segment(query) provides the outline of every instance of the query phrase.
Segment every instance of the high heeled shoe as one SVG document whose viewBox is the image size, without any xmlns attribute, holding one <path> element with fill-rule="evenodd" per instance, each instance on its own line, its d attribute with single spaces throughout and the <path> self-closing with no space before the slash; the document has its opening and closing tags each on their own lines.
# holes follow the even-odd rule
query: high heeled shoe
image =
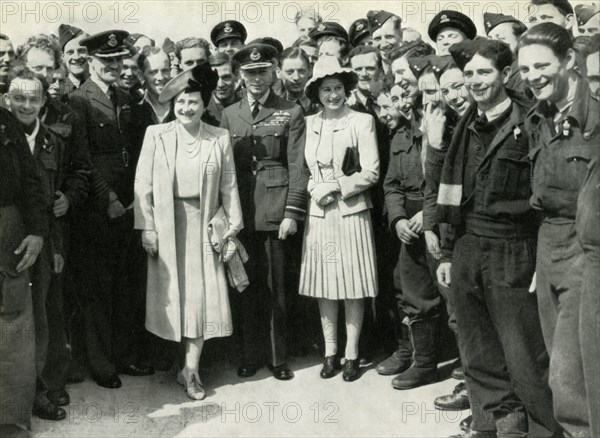
<svg viewBox="0 0 600 438">
<path fill-rule="evenodd" d="M 334 355 L 326 356 L 323 361 L 323 366 L 320 372 L 320 377 L 324 379 L 328 379 L 334 376 L 336 369 L 339 369 L 339 363 L 337 358 L 335 354 Z"/>
<path fill-rule="evenodd" d="M 177 383 L 183 386 L 186 393 L 189 398 L 193 400 L 202 400 L 205 398 L 206 394 L 205 390 L 201 381 L 197 378 L 195 374 L 192 374 L 190 382 L 184 377 L 182 372 L 180 371 L 177 376 Z"/>
</svg>

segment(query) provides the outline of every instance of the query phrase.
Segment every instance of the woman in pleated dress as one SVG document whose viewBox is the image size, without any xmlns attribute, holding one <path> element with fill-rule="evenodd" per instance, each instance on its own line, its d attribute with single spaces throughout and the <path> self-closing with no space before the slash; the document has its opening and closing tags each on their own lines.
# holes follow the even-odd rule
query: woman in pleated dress
<svg viewBox="0 0 600 438">
<path fill-rule="evenodd" d="M 223 237 L 224 241 L 236 235 L 243 226 L 241 210 L 230 138 L 226 130 L 202 123 L 201 117 L 218 80 L 215 72 L 205 63 L 175 77 L 166 85 L 158 99 L 162 102 L 172 101 L 176 120 L 171 122 L 148 127 L 137 167 L 135 186 L 135 228 L 143 230 L 142 243 L 148 254 L 148 266 L 146 328 L 151 332 L 165 339 L 184 342 L 185 348 L 185 365 L 178 376 L 178 382 L 184 385 L 188 396 L 195 400 L 204 399 L 205 390 L 199 375 L 199 362 L 204 340 L 212 338 L 232 335 L 232 323 L 224 261 L 234 253 L 229 252 L 225 259 L 212 249 L 208 233 L 208 224 L 222 206 L 230 225 Z"/>
<path fill-rule="evenodd" d="M 305 157 L 311 174 L 308 189 L 311 197 L 304 238 L 300 288 L 300 294 L 318 299 L 325 344 L 325 357 L 320 376 L 324 378 L 334 377 L 337 351 L 338 315 L 340 301 L 344 302 L 347 338 L 344 357 L 343 379 L 350 382 L 359 378 L 358 346 L 364 311 L 364 298 L 377 296 L 376 259 L 370 213 L 372 206 L 369 190 L 379 179 L 379 161 L 375 130 L 375 121 L 371 115 L 353 111 L 345 103 L 350 92 L 356 85 L 358 76 L 350 69 L 341 67 L 336 57 L 322 57 L 315 64 L 313 76 L 306 86 L 306 94 L 311 100 L 322 104 L 324 110 L 307 118 Z"/>
</svg>

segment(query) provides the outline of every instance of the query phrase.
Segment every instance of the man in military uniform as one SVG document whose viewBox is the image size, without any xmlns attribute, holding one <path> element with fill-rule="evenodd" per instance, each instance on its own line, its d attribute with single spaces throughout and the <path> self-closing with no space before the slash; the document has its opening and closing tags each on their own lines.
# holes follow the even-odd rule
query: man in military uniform
<svg viewBox="0 0 600 438">
<path fill-rule="evenodd" d="M 430 38 L 436 45 L 436 55 L 441 56 L 448 55 L 450 46 L 465 40 L 472 40 L 476 37 L 477 29 L 471 18 L 460 12 L 449 10 L 442 10 L 433 18 L 428 28 L 428 34 Z"/>
<path fill-rule="evenodd" d="M 211 31 L 210 37 L 213 44 L 219 53 L 220 52 L 226 53 L 231 57 L 244 46 L 247 36 L 247 32 L 243 24 L 234 20 L 229 20 L 217 24 Z"/>
<path fill-rule="evenodd" d="M 15 51 L 12 42 L 7 35 L 0 33 L 0 94 L 4 94 L 8 91 L 8 87 L 9 75 L 10 69 L 15 59 Z M 2 103 L 0 97 L 0 104 Z"/>
<path fill-rule="evenodd" d="M 344 41 L 348 44 L 349 39 L 347 31 L 337 22 L 322 22 L 316 27 L 310 31 L 309 36 L 311 38 L 320 46 L 320 42 L 324 37 L 331 36 L 338 38 Z"/>
<path fill-rule="evenodd" d="M 567 30 L 553 23 L 542 23 L 529 30 L 519 42 L 518 57 L 520 71 L 526 86 L 531 89 L 538 103 L 527 115 L 527 129 L 530 139 L 530 158 L 533 162 L 531 205 L 544 217 L 539 231 L 535 283 L 531 288 L 536 290 L 544 339 L 551 358 L 548 383 L 552 389 L 555 417 L 568 436 L 590 436 L 590 422 L 587 409 L 585 383 L 582 360 L 582 351 L 586 346 L 580 344 L 580 299 L 582 288 L 584 253 L 576 234 L 576 216 L 578 191 L 587 173 L 589 163 L 599 156 L 600 120 L 600 105 L 590 94 L 588 85 L 575 69 L 576 60 L 572 41 Z M 587 326 L 587 330 L 597 330 L 597 326 Z"/>
<path fill-rule="evenodd" d="M 66 96 L 75 89 L 79 87 L 89 77 L 89 67 L 87 59 L 88 54 L 86 46 L 81 46 L 80 41 L 90 35 L 88 35 L 79 28 L 64 24 L 59 25 L 59 44 L 63 54 L 62 59 L 68 71 L 68 75 L 62 88 L 61 95 Z"/>
<path fill-rule="evenodd" d="M 268 362 L 274 377 L 285 381 L 294 377 L 286 363 L 286 313 L 285 262 L 286 256 L 285 239 L 297 231 L 297 222 L 304 220 L 306 213 L 308 176 L 304 162 L 305 120 L 300 107 L 275 95 L 271 89 L 273 60 L 277 53 L 272 46 L 254 43 L 235 53 L 233 61 L 240 64 L 240 73 L 247 91 L 242 100 L 223 110 L 221 126 L 229 130 L 232 142 L 245 227 L 238 236 L 249 253 L 249 262 L 245 265 L 250 281 L 249 287 L 237 296 L 238 300 L 234 307 L 242 340 L 242 356 L 238 374 L 242 377 L 251 377 L 264 362 L 265 339 L 270 341 Z"/>
<path fill-rule="evenodd" d="M 486 12 L 484 15 L 484 24 L 486 33 L 488 38 L 503 41 L 510 45 L 511 50 L 515 55 L 519 38 L 527 29 L 526 25 L 514 17 L 509 15 L 490 13 Z M 511 74 L 506 87 L 522 94 L 528 93 L 524 86 L 519 73 L 517 60 L 516 57 L 511 67 Z"/>
<path fill-rule="evenodd" d="M 367 15 L 369 30 L 371 37 L 371 44 L 380 52 L 383 63 L 383 70 L 386 75 L 390 69 L 390 62 L 387 55 L 394 49 L 400 46 L 402 42 L 402 36 L 401 25 L 402 21 L 401 17 L 384 10 L 378 10 L 376 11 L 369 11 Z"/>
<path fill-rule="evenodd" d="M 528 7 L 528 14 L 530 27 L 547 22 L 551 22 L 561 26 L 570 31 L 571 35 L 574 24 L 574 9 L 568 0 L 530 0 Z"/>
<path fill-rule="evenodd" d="M 368 22 L 366 18 L 361 18 L 354 21 L 350 26 L 348 32 L 349 37 L 349 41 L 352 47 L 355 47 L 364 45 L 368 45 L 371 39 L 371 35 L 369 31 Z"/>
<path fill-rule="evenodd" d="M 239 73 L 234 67 L 231 58 L 225 53 L 216 53 L 210 57 L 208 61 L 211 67 L 217 72 L 219 79 L 216 87 L 206 108 L 205 116 L 203 116 L 208 123 L 220 126 L 223 110 L 241 99 L 241 93 L 236 91 L 236 85 L 239 79 Z"/>
<path fill-rule="evenodd" d="M 590 3 L 592 4 L 576 5 L 574 9 L 576 16 L 579 34 L 587 36 L 591 36 L 600 33 L 600 5 L 597 3 Z"/>
<path fill-rule="evenodd" d="M 130 54 L 123 42 L 128 32 L 115 30 L 103 32 L 84 39 L 80 43 L 88 49 L 91 78 L 71 94 L 69 101 L 82 119 L 87 131 L 90 152 L 96 171 L 91 183 L 88 201 L 78 212 L 75 219 L 79 229 L 73 247 L 77 283 L 82 296 L 88 361 L 94 378 L 101 387 L 116 388 L 122 386 L 117 372 L 133 375 L 146 375 L 154 373 L 152 369 L 139 367 L 132 338 L 143 319 L 138 303 L 131 295 L 140 288 L 128 284 L 127 266 L 129 250 L 135 245 L 132 220 L 133 181 L 137 157 L 141 146 L 141 133 L 145 126 L 138 113 L 143 106 L 133 104 L 129 95 L 116 86 L 122 66 L 122 58 Z"/>
</svg>

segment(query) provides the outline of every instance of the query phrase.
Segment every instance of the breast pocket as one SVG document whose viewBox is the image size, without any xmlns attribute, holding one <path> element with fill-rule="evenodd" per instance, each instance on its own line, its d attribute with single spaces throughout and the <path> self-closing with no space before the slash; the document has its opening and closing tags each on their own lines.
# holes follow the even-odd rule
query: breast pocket
<svg viewBox="0 0 600 438">
<path fill-rule="evenodd" d="M 597 145 L 583 144 L 566 145 L 562 150 L 564 160 L 560 160 L 557 164 L 556 171 L 556 181 L 564 186 L 566 190 L 578 191 L 587 173 L 589 164 L 593 155 L 593 148 L 597 148 Z"/>
<path fill-rule="evenodd" d="M 117 146 L 116 132 L 117 128 L 113 120 L 99 114 L 91 119 L 91 121 L 88 125 L 88 132 L 90 139 L 90 153 L 103 153 L 115 151 Z"/>
<path fill-rule="evenodd" d="M 287 198 L 289 183 L 289 179 L 287 169 L 283 168 L 269 168 L 261 171 L 259 175 L 260 180 L 265 189 L 265 194 L 264 198 L 257 200 L 257 210 L 264 209 L 266 221 L 271 222 L 279 222 L 283 220 Z"/>
<path fill-rule="evenodd" d="M 498 155 L 492 163 L 490 174 L 490 195 L 502 199 L 510 200 L 530 198 L 531 193 L 531 164 L 527 154 L 527 149 L 523 148 L 507 148 L 498 152 Z"/>
<path fill-rule="evenodd" d="M 255 137 L 255 151 L 257 156 L 261 158 L 268 158 L 278 160 L 283 160 L 285 156 L 286 148 L 285 140 L 287 137 L 286 125 L 269 125 L 267 126 L 261 126 L 257 127 L 254 133 Z"/>
</svg>

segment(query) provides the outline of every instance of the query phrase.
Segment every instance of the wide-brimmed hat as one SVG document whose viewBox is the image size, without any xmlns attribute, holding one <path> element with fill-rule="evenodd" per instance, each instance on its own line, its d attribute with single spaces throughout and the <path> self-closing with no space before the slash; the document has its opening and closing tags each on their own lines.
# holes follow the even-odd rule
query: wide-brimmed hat
<svg viewBox="0 0 600 438">
<path fill-rule="evenodd" d="M 323 56 L 318 59 L 313 68 L 313 74 L 305 86 L 305 94 L 312 101 L 317 101 L 318 89 L 320 82 L 327 77 L 334 76 L 341 76 L 344 83 L 349 85 L 349 89 L 355 88 L 358 81 L 358 76 L 352 69 L 341 66 L 337 57 L 333 56 Z M 347 92 L 350 90 L 344 90 Z"/>
<path fill-rule="evenodd" d="M 206 106 L 218 82 L 218 73 L 211 68 L 208 62 L 204 62 L 189 70 L 184 71 L 169 81 L 165 86 L 161 92 L 158 99 L 160 103 L 167 103 L 184 90 L 188 92 L 200 92 L 205 106 Z"/>
</svg>

